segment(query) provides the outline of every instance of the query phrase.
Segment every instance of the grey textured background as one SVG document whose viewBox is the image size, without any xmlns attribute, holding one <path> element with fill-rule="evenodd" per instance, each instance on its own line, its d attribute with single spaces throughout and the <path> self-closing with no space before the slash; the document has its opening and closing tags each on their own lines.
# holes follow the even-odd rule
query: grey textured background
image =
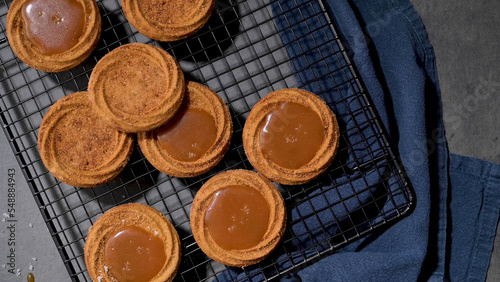
<svg viewBox="0 0 500 282">
<path fill-rule="evenodd" d="M 450 151 L 456 153 L 500 163 L 499 122 L 500 124 L 500 100 L 498 96 L 500 88 L 500 41 L 498 37 L 500 29 L 500 1 L 496 0 L 465 1 L 437 0 L 413 0 L 414 5 L 424 21 L 436 54 L 441 88 L 446 130 Z M 8 251 L 7 244 L 10 233 L 7 222 L 0 222 L 0 281 L 26 281 L 26 277 L 29 272 L 33 272 L 37 281 L 69 281 L 69 277 L 52 240 L 4 134 L 0 132 L 0 192 L 0 220 L 6 211 L 7 201 L 5 193 L 8 169 L 14 168 L 16 172 L 16 264 L 15 269 L 20 271 L 19 276 L 8 273 L 7 259 Z M 500 281 L 500 247 L 495 247 L 487 281 Z M 495 244 L 500 246 L 500 241 Z"/>
<path fill-rule="evenodd" d="M 449 147 L 452 152 L 500 163 L 500 144 L 499 140 L 500 132 L 500 100 L 498 96 L 500 89 L 500 42 L 499 38 L 500 28 L 500 1 L 496 0 L 464 1 L 413 0 L 414 6 L 421 16 L 428 32 L 430 40 L 433 45 L 437 60 L 437 66 L 441 89 L 444 112 L 444 119 Z"/>
</svg>

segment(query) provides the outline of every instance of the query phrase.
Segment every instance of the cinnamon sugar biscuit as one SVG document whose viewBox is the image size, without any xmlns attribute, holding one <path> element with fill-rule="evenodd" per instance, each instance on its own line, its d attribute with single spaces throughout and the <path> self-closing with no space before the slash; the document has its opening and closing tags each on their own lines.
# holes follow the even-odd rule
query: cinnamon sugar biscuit
<svg viewBox="0 0 500 282">
<path fill-rule="evenodd" d="M 152 165 L 164 173 L 177 177 L 193 177 L 205 173 L 214 167 L 222 159 L 230 144 L 232 133 L 232 123 L 229 109 L 221 98 L 214 92 L 206 86 L 193 82 L 187 82 L 184 101 L 181 107 L 172 119 L 158 129 L 138 134 L 138 142 L 143 153 Z"/>
<path fill-rule="evenodd" d="M 93 225 L 89 230 L 84 249 L 85 261 L 89 275 L 93 281 L 137 281 L 137 277 L 141 277 L 141 281 L 154 281 L 161 282 L 173 280 L 180 264 L 181 252 L 180 239 L 174 227 L 164 215 L 154 208 L 139 203 L 131 203 L 114 207 L 103 214 Z"/>
<path fill-rule="evenodd" d="M 57 101 L 49 110 L 44 117 L 41 124 L 38 137 L 38 144 L 42 160 L 46 167 L 56 178 L 65 183 L 78 187 L 94 187 L 109 181 L 120 173 L 128 162 L 133 146 L 133 137 L 129 134 L 120 132 L 110 127 L 96 116 L 91 107 L 87 92 L 78 92 L 69 95 Z"/>
<path fill-rule="evenodd" d="M 193 34 L 201 28 L 208 20 L 214 8 L 215 0 L 172 0 L 168 1 L 164 0 L 146 0 L 142 1 L 130 0 L 122 0 L 122 7 L 126 17 L 133 26 L 141 33 L 150 38 L 160 41 L 176 41 L 187 37 Z"/>
<path fill-rule="evenodd" d="M 299 89 L 282 89 L 269 94 L 258 102 L 251 111 L 245 123 L 243 134 L 243 143 L 246 155 L 255 169 L 270 179 L 278 183 L 292 185 L 302 184 L 311 180 L 326 170 L 333 160 L 339 145 L 339 128 L 334 114 L 321 98 L 310 92 Z"/>
<path fill-rule="evenodd" d="M 269 255 L 277 246 L 283 236 L 286 225 L 286 212 L 283 199 L 276 187 L 268 179 L 257 173 L 246 170 L 232 170 L 220 173 L 208 180 L 197 193 L 193 202 L 190 213 L 190 222 L 194 237 L 202 251 L 213 259 L 223 264 L 230 266 L 244 267 L 259 262 Z"/>
<path fill-rule="evenodd" d="M 101 31 L 101 16 L 95 0 L 73 0 L 69 1 L 55 0 L 14 0 L 11 5 L 7 15 L 6 30 L 10 46 L 19 59 L 31 67 L 46 72 L 61 72 L 72 68 L 78 65 L 88 58 L 97 45 Z"/>
<path fill-rule="evenodd" d="M 160 126 L 172 117 L 182 103 L 185 85 L 182 71 L 179 65 L 172 56 L 162 49 L 154 46 L 138 43 L 124 45 L 115 49 L 99 60 L 90 77 L 89 86 L 90 99 L 95 110 L 100 116 L 113 127 L 121 131 L 134 133 L 151 130 Z"/>
</svg>

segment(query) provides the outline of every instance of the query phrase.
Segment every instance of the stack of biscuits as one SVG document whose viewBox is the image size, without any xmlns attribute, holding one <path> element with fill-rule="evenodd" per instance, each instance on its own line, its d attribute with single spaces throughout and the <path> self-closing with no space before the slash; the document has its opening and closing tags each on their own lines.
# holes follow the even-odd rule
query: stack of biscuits
<svg viewBox="0 0 500 282">
<path fill-rule="evenodd" d="M 178 177 L 193 177 L 206 172 L 216 165 L 228 149 L 232 135 L 232 123 L 228 107 L 218 95 L 206 86 L 193 82 L 186 82 L 179 64 L 163 49 L 146 44 L 132 43 L 116 48 L 99 61 L 90 76 L 88 92 L 73 93 L 58 101 L 51 107 L 42 121 L 39 133 L 39 148 L 42 159 L 48 170 L 61 181 L 77 187 L 92 187 L 103 184 L 116 176 L 125 166 L 131 153 L 134 134 L 137 134 L 141 149 L 150 162 L 161 171 Z M 159 145 L 155 130 L 169 121 L 179 110 L 191 106 L 207 110 L 216 123 L 216 142 L 198 160 L 191 162 L 179 161 L 173 158 Z"/>
<path fill-rule="evenodd" d="M 208 171 L 218 163 L 228 148 L 232 134 L 232 124 L 228 108 L 218 95 L 207 87 L 193 82 L 185 82 L 181 68 L 174 58 L 161 48 L 133 42 L 117 48 L 106 55 L 96 65 L 90 77 L 88 91 L 73 93 L 55 103 L 46 114 L 40 127 L 38 143 L 42 160 L 49 171 L 59 180 L 73 186 L 85 188 L 102 185 L 117 176 L 127 164 L 132 151 L 134 134 L 138 134 L 138 138 L 146 156 L 160 171 L 182 177 L 192 177 Z M 124 12 L 131 24 L 148 37 L 161 41 L 173 41 L 188 37 L 200 29 L 208 20 L 214 8 L 215 0 L 181 1 L 122 1 Z M 217 124 L 217 141 L 199 161 L 187 164 L 170 159 L 156 141 L 155 130 L 170 120 L 186 101 L 185 96 L 197 96 L 190 101 L 197 101 L 197 108 L 213 108 L 212 114 Z M 36 69 L 51 72 L 64 71 L 77 65 L 87 58 L 97 44 L 101 28 L 100 14 L 94 16 L 97 20 L 86 25 L 89 31 L 75 47 L 63 54 L 44 55 L 24 36 L 26 24 L 23 20 L 22 11 L 30 0 L 15 0 L 9 11 L 8 32 L 12 47 L 20 59 Z M 68 54 L 85 53 L 76 59 Z M 78 0 L 85 8 L 89 0 Z M 94 1 L 91 11 L 98 11 Z M 87 34 L 93 34 L 92 40 L 88 39 Z"/>
</svg>

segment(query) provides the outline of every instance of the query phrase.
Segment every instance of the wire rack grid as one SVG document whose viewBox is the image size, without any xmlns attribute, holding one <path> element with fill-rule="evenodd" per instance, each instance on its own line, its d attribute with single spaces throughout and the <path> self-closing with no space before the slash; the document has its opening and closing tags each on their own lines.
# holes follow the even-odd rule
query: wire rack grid
<svg viewBox="0 0 500 282">
<path fill-rule="evenodd" d="M 216 1 L 216 7 L 208 23 L 191 38 L 171 43 L 162 43 L 150 40 L 136 31 L 125 18 L 119 0 L 97 0 L 103 21 L 101 38 L 93 55 L 80 66 L 62 73 L 45 73 L 30 68 L 16 58 L 6 39 L 6 15 L 11 1 L 0 1 L 0 59 L 1 119 L 5 133 L 72 280 L 77 281 L 90 281 L 85 264 L 83 250 L 89 227 L 108 209 L 127 202 L 139 202 L 156 208 L 170 219 L 180 235 L 182 247 L 182 262 L 175 280 L 182 281 L 268 280 L 281 276 L 335 251 L 346 244 L 409 214 L 413 208 L 414 196 L 399 160 L 392 151 L 380 123 L 351 61 L 321 0 L 238 1 L 228 0 Z M 78 189 L 57 181 L 44 167 L 37 148 L 37 134 L 43 116 L 54 102 L 68 94 L 86 89 L 90 73 L 99 59 L 115 47 L 132 42 L 147 43 L 162 47 L 178 60 L 187 79 L 203 83 L 219 94 L 230 107 L 234 126 L 232 145 L 219 165 L 208 173 L 195 178 L 181 179 L 162 174 L 149 164 L 136 145 L 129 164 L 119 176 L 105 185 L 90 189 Z M 257 101 L 270 92 L 288 87 L 300 87 L 311 91 L 323 98 L 336 114 L 341 131 L 340 147 L 334 162 L 327 171 L 317 179 L 304 185 L 292 186 L 278 186 L 286 202 L 288 217 L 286 233 L 279 247 L 267 258 L 256 265 L 242 269 L 229 268 L 211 260 L 198 247 L 192 235 L 189 223 L 189 212 L 194 196 L 203 183 L 218 172 L 229 169 L 253 169 L 245 156 L 241 136 L 246 116 Z"/>
</svg>

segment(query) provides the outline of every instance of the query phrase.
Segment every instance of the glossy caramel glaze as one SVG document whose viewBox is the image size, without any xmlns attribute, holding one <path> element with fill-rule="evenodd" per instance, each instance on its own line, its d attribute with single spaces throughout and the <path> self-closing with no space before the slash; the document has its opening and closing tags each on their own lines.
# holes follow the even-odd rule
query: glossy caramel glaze
<svg viewBox="0 0 500 282">
<path fill-rule="evenodd" d="M 159 273 L 166 261 L 165 247 L 162 240 L 150 232 L 135 226 L 128 226 L 123 229 L 116 232 L 106 241 L 104 256 L 105 254 L 104 262 L 108 269 L 110 275 L 118 281 L 148 282 Z"/>
<path fill-rule="evenodd" d="M 198 159 L 211 148 L 215 141 L 217 136 L 217 130 L 214 118 L 204 110 L 192 108 L 187 108 L 186 110 L 176 113 L 172 119 L 165 125 L 160 128 L 157 132 L 158 143 L 175 159 L 183 161 L 194 161 Z"/>
<path fill-rule="evenodd" d="M 231 185 L 218 190 L 215 195 L 206 212 L 205 221 L 207 227 L 212 237 L 217 244 L 224 249 L 229 250 L 241 250 L 250 248 L 256 246 L 262 239 L 268 228 L 269 216 L 269 206 L 263 195 L 257 190 L 245 185 Z"/>
<path fill-rule="evenodd" d="M 42 54 L 49 55 L 61 53 L 69 50 L 76 45 L 79 39 L 83 34 L 85 26 L 85 13 L 82 5 L 77 0 L 30 0 L 23 5 L 22 13 L 25 24 L 27 36 L 35 46 L 39 48 Z"/>
<path fill-rule="evenodd" d="M 263 154 L 280 166 L 291 169 L 296 169 L 301 167 L 311 161 L 318 151 L 324 139 L 324 130 L 322 122 L 317 113 L 306 107 L 300 104 L 286 102 L 269 113 L 266 117 L 266 122 L 261 131 L 260 136 L 260 144 Z"/>
</svg>

